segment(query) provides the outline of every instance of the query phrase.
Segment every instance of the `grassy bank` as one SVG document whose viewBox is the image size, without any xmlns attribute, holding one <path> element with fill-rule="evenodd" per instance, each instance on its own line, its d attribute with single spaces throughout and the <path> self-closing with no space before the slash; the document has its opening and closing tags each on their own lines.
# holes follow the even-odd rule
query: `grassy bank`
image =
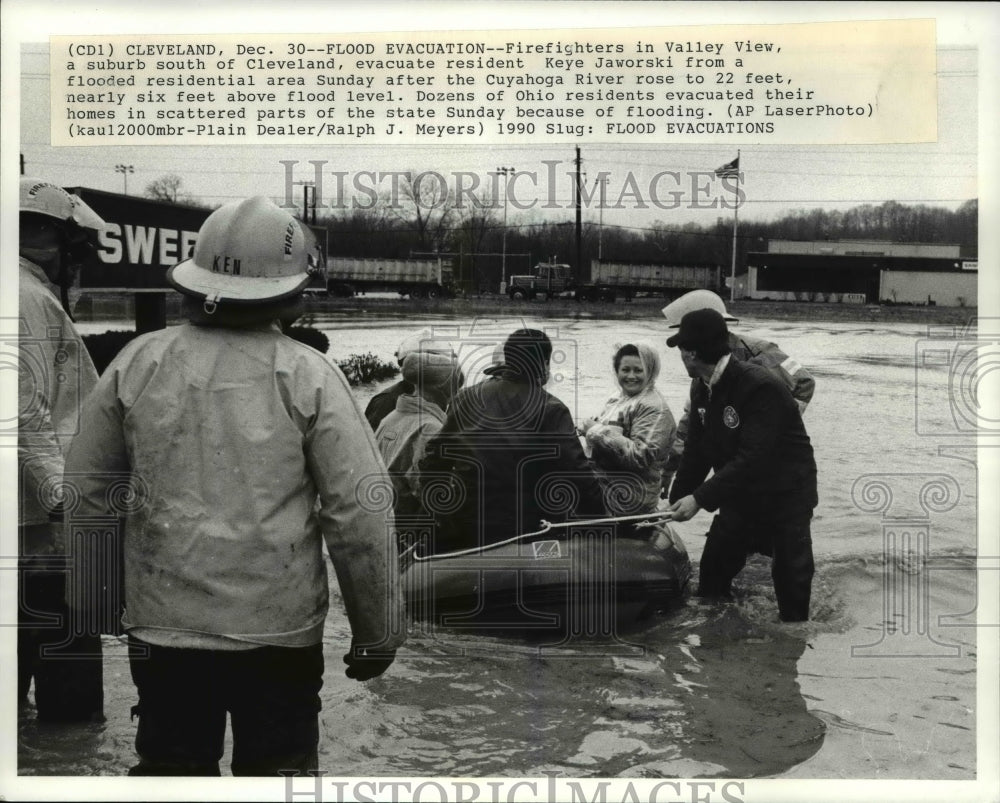
<svg viewBox="0 0 1000 803">
<path fill-rule="evenodd" d="M 661 299 L 637 299 L 631 302 L 587 303 L 558 299 L 550 301 L 512 301 L 503 296 L 484 296 L 458 299 L 418 300 L 361 297 L 350 299 L 312 298 L 307 305 L 308 310 L 341 310 L 362 309 L 376 311 L 397 311 L 450 315 L 521 315 L 527 317 L 568 317 L 612 319 L 635 319 L 660 318 L 665 301 Z M 746 300 L 727 305 L 734 316 L 747 319 L 760 319 L 830 321 L 893 322 L 965 326 L 976 318 L 977 308 L 922 306 L 895 306 L 857 305 L 836 303 L 755 301 Z"/>
<path fill-rule="evenodd" d="M 560 299 L 549 301 L 511 301 L 505 296 L 496 295 L 436 300 L 362 296 L 346 299 L 308 295 L 306 302 L 306 313 L 333 311 L 407 315 L 476 316 L 568 317 L 630 320 L 635 319 L 660 318 L 665 301 L 657 297 L 610 303 L 584 303 Z M 741 319 L 806 320 L 821 322 L 842 321 L 914 323 L 933 325 L 966 326 L 976 318 L 977 308 L 922 306 L 874 306 L 833 303 L 756 301 L 742 300 L 728 306 L 733 314 Z M 77 318 L 87 321 L 110 319 L 134 320 L 134 303 L 131 295 L 84 295 L 77 308 Z M 179 313 L 179 295 L 172 293 L 167 296 L 168 322 L 175 322 Z"/>
</svg>

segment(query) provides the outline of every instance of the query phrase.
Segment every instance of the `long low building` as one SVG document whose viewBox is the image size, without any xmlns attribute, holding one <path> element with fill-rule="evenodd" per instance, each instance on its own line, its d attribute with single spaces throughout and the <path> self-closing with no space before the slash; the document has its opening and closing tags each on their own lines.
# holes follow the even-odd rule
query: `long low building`
<svg viewBox="0 0 1000 803">
<path fill-rule="evenodd" d="M 741 295 L 754 299 L 863 303 L 922 304 L 946 306 L 978 306 L 978 261 L 960 257 L 960 246 L 930 244 L 869 241 L 824 241 L 802 242 L 780 240 L 768 243 L 768 252 L 752 252 L 747 255 L 748 269 Z"/>
</svg>

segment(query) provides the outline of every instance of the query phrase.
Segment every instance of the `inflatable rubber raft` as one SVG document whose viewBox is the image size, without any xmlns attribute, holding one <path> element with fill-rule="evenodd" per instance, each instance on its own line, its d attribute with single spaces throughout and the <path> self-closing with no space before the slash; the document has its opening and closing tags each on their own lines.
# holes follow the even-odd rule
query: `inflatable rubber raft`
<svg viewBox="0 0 1000 803">
<path fill-rule="evenodd" d="M 550 632 L 554 630 L 592 636 L 608 635 L 639 623 L 654 612 L 677 606 L 684 596 L 691 574 L 691 565 L 682 540 L 665 522 L 621 536 L 611 532 L 575 532 L 564 537 L 551 532 L 529 535 L 483 548 L 406 560 L 402 580 L 410 618 L 453 628 Z"/>
</svg>

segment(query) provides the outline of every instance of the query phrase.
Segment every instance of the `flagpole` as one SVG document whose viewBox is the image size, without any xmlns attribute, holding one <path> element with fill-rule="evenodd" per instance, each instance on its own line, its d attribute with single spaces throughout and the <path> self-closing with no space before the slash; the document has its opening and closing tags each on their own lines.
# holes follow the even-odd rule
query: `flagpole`
<svg viewBox="0 0 1000 803">
<path fill-rule="evenodd" d="M 738 149 L 736 162 L 737 166 L 737 184 L 734 190 L 734 219 L 732 245 L 730 285 L 730 303 L 732 304 L 735 299 L 735 287 L 736 265 L 737 243 L 738 215 L 738 192 L 740 180 L 740 150 Z"/>
</svg>

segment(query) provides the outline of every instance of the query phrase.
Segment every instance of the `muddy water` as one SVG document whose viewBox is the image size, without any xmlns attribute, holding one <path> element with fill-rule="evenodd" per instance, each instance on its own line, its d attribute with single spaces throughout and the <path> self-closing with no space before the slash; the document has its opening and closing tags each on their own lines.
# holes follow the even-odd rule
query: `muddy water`
<svg viewBox="0 0 1000 803">
<path fill-rule="evenodd" d="M 705 605 L 694 602 L 613 639 L 546 644 L 449 631 L 418 624 L 390 673 L 363 686 L 344 679 L 340 660 L 349 632 L 336 598 L 327 623 L 320 766 L 334 775 L 535 777 L 549 771 L 573 777 L 975 778 L 976 473 L 962 426 L 963 379 L 940 360 L 922 358 L 942 343 L 915 325 L 836 324 L 748 320 L 739 330 L 773 339 L 815 374 L 818 392 L 804 417 L 819 463 L 820 501 L 812 529 L 817 562 L 812 621 L 798 626 L 778 623 L 767 561 L 755 558 L 739 578 L 735 604 Z M 526 324 L 547 329 L 557 345 L 551 389 L 578 417 L 594 414 L 614 389 L 609 358 L 616 344 L 641 339 L 659 346 L 664 364 L 658 386 L 679 415 L 688 385 L 677 354 L 663 346 L 665 331 L 659 321 L 408 318 L 348 312 L 315 317 L 313 324 L 329 333 L 333 358 L 370 351 L 388 360 L 402 336 L 425 326 L 461 345 L 471 382 L 486 364 L 496 336 Z M 75 728 L 39 727 L 28 709 L 19 719 L 19 771 L 27 775 L 122 775 L 134 761 L 128 710 L 135 698 L 121 644 L 106 638 L 107 723 Z M 703 513 L 678 528 L 697 562 L 710 517 Z M 357 390 L 362 406 L 375 387 Z"/>
</svg>

